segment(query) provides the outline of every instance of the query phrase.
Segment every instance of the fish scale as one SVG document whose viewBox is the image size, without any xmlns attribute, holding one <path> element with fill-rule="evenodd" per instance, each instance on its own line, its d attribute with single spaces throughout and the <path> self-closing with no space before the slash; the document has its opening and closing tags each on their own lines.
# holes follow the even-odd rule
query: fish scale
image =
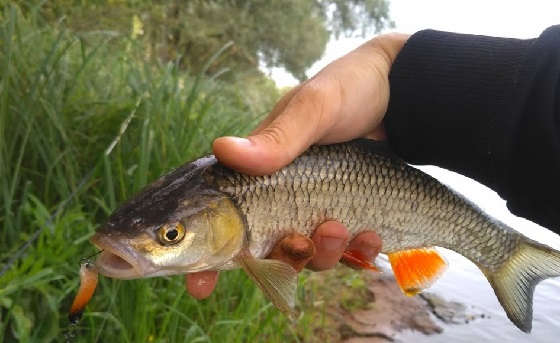
<svg viewBox="0 0 560 343">
<path fill-rule="evenodd" d="M 469 259 L 478 266 L 487 278 L 510 319 L 523 331 L 530 332 L 532 324 L 532 297 L 536 284 L 546 278 L 560 276 L 560 252 L 526 237 L 487 215 L 471 202 L 428 175 L 404 163 L 383 144 L 365 140 L 322 146 L 313 146 L 287 166 L 270 175 L 262 176 L 243 175 L 222 165 L 212 156 L 204 157 L 184 165 L 157 180 L 113 213 L 106 224 L 90 239 L 103 251 L 96 260 L 96 266 L 103 275 L 125 279 L 190 273 L 206 270 L 220 270 L 242 267 L 281 311 L 290 313 L 294 306 L 297 273 L 292 267 L 281 261 L 265 259 L 275 244 L 287 234 L 295 232 L 310 236 L 318 225 L 329 220 L 337 220 L 347 227 L 352 238 L 366 230 L 374 230 L 382 240 L 382 252 L 388 254 L 397 281 L 405 294 L 412 295 L 429 286 L 445 270 L 445 263 L 431 247 L 436 246 L 451 249 Z M 349 251 L 344 256 L 358 265 L 373 268 L 358 252 Z"/>
<path fill-rule="evenodd" d="M 366 230 L 375 230 L 383 242 L 383 253 L 430 246 L 439 246 L 453 250 L 467 257 L 480 266 L 492 271 L 497 270 L 516 250 L 520 235 L 498 221 L 492 219 L 470 202 L 429 176 L 408 165 L 382 148 L 374 149 L 358 143 L 350 144 L 312 147 L 283 170 L 269 176 L 248 177 L 218 166 L 213 173 L 223 176 L 217 180 L 220 190 L 232 197 L 246 218 L 250 235 L 249 248 L 254 257 L 265 257 L 278 239 L 293 231 L 309 236 L 318 225 L 328 220 L 337 220 L 347 227 L 352 237 Z"/>
</svg>

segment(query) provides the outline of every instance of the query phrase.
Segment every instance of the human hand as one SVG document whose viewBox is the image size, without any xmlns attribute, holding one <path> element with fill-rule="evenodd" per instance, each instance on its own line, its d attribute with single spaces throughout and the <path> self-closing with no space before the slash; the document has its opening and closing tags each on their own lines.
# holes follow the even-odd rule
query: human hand
<svg viewBox="0 0 560 343">
<path fill-rule="evenodd" d="M 267 258 L 277 259 L 289 264 L 298 272 L 305 267 L 316 271 L 329 269 L 333 267 L 340 261 L 345 250 L 358 251 L 371 262 L 381 250 L 381 240 L 375 232 L 369 231 L 357 235 L 348 245 L 349 233 L 343 225 L 335 221 L 328 221 L 317 227 L 311 239 L 301 234 L 292 234 L 285 237 L 277 243 Z M 185 275 L 185 279 L 187 291 L 194 297 L 198 299 L 204 299 L 211 294 L 218 280 L 218 271 L 204 271 Z"/>
<path fill-rule="evenodd" d="M 364 137 L 380 140 L 385 139 L 385 133 L 382 123 L 389 101 L 389 85 L 388 76 L 392 64 L 409 35 L 402 34 L 387 34 L 376 37 L 328 65 L 312 78 L 292 90 L 282 97 L 270 113 L 247 138 L 231 137 L 220 137 L 214 141 L 213 150 L 220 162 L 238 171 L 251 175 L 260 175 L 269 174 L 288 164 L 313 144 L 329 144 L 347 141 L 355 138 Z"/>
<path fill-rule="evenodd" d="M 278 102 L 270 114 L 247 138 L 223 137 L 216 139 L 213 146 L 214 152 L 220 162 L 241 172 L 251 175 L 269 174 L 288 164 L 312 144 L 328 144 L 346 141 L 362 136 L 379 140 L 386 139 L 382 124 L 389 98 L 389 71 L 394 60 L 409 36 L 402 34 L 386 34 L 374 38 L 353 51 L 328 65 L 315 76 L 289 92 Z M 309 249 L 310 242 L 304 236 L 289 236 L 277 244 L 272 253 L 272 257 L 280 259 L 299 269 L 308 262 L 312 269 L 319 270 L 331 268 L 339 261 L 345 248 L 358 250 L 368 257 L 374 258 L 382 245 L 379 238 L 373 231 L 360 234 L 347 246 L 348 232 L 340 223 L 328 222 L 318 227 L 312 237 L 316 252 L 310 256 L 296 254 L 299 249 Z M 195 298 L 205 298 L 211 293 L 217 281 L 217 272 L 203 272 L 186 275 L 186 288 Z"/>
</svg>

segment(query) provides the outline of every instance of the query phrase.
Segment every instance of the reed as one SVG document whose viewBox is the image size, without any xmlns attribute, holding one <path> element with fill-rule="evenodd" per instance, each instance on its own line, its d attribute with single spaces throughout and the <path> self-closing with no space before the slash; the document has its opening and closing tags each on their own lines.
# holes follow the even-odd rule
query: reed
<svg viewBox="0 0 560 343">
<path fill-rule="evenodd" d="M 212 141 L 216 136 L 247 133 L 263 113 L 254 113 L 248 103 L 244 102 L 240 87 L 222 83 L 216 78 L 190 75 L 173 63 L 157 64 L 145 62 L 143 50 L 129 37 L 121 37 L 113 32 L 71 33 L 62 25 L 46 25 L 30 11 L 24 16 L 18 7 L 6 5 L 0 13 L 0 226 L 0 342 L 22 341 L 41 342 L 61 341 L 82 342 L 196 342 L 298 341 L 309 330 L 292 324 L 270 306 L 242 272 L 222 273 L 217 290 L 208 300 L 197 301 L 186 295 L 182 276 L 143 280 L 123 281 L 101 278 L 98 288 L 79 325 L 71 326 L 66 317 L 73 293 L 77 290 L 79 260 L 96 252 L 88 239 L 116 206 L 159 175 L 189 160 L 208 152 Z"/>
</svg>

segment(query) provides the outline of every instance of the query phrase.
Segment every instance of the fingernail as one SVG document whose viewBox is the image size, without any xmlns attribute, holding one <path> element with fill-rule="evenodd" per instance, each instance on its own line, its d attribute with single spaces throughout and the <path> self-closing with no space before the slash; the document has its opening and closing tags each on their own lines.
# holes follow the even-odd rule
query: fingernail
<svg viewBox="0 0 560 343">
<path fill-rule="evenodd" d="M 233 143 L 242 146 L 251 146 L 253 145 L 251 141 L 249 139 L 240 137 L 235 137 L 231 136 L 233 137 L 228 137 Z"/>
<path fill-rule="evenodd" d="M 197 287 L 201 287 L 205 286 L 209 284 L 209 278 L 210 277 L 206 276 L 198 279 L 196 283 Z"/>
<path fill-rule="evenodd" d="M 325 237 L 321 237 L 321 241 L 320 242 L 321 248 L 328 252 L 332 252 L 336 251 L 336 252 L 344 250 L 346 244 L 346 240 L 335 237 L 323 236 Z"/>
</svg>

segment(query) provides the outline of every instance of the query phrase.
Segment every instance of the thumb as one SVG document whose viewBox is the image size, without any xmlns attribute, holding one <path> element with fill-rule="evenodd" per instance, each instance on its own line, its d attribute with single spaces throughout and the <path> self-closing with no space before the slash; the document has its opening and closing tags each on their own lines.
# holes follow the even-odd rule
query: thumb
<svg viewBox="0 0 560 343">
<path fill-rule="evenodd" d="M 240 172 L 251 175 L 260 175 L 269 174 L 292 162 L 295 158 L 321 137 L 329 123 L 321 122 L 320 118 L 325 117 L 322 112 L 328 106 L 323 106 L 324 98 L 317 94 L 310 94 L 306 87 L 302 87 L 289 101 L 280 113 L 273 119 L 247 138 L 231 137 L 220 137 L 213 142 L 213 149 L 216 156 L 221 163 Z"/>
</svg>

